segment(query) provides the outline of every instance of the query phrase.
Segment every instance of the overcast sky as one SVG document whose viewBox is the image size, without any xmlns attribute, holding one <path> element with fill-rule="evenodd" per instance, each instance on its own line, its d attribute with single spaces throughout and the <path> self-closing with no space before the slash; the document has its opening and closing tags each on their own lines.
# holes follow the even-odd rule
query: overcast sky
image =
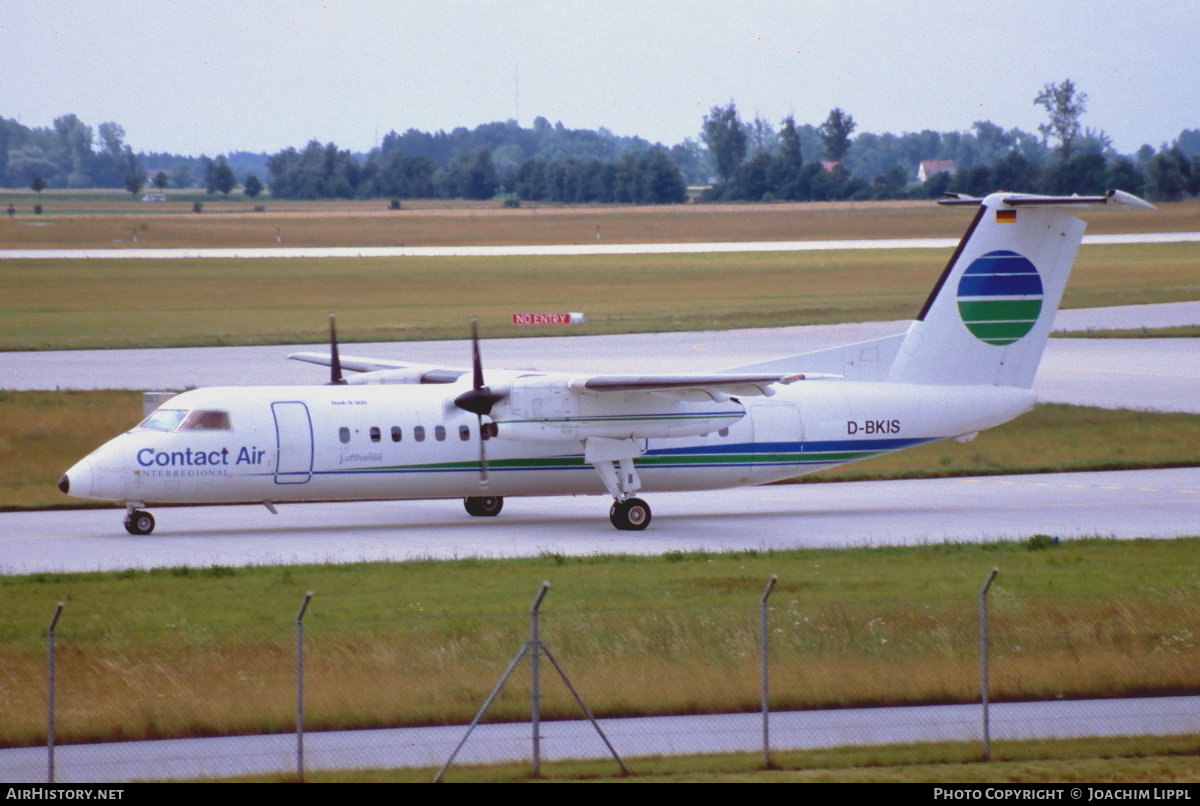
<svg viewBox="0 0 1200 806">
<path fill-rule="evenodd" d="M 316 139 L 354 150 L 369 150 L 388 130 L 438 130 L 515 118 L 525 127 L 539 114 L 572 128 L 600 128 L 671 145 L 697 133 L 709 108 L 735 100 L 743 116 L 819 124 L 836 105 L 853 115 L 861 131 L 965 130 L 977 119 L 1034 132 L 1045 116 L 1031 101 L 1046 83 L 1071 78 L 1090 98 L 1083 125 L 1106 130 L 1123 153 L 1174 139 L 1183 128 L 1200 128 L 1200 0 L 985 2 L 712 2 L 701 0 L 438 2 L 209 0 L 194 2 L 112 0 L 51 3 L 0 0 L 0 115 L 37 127 L 71 111 L 92 126 L 109 119 L 123 125 L 133 149 L 194 154 L 244 150 L 272 152 Z"/>
</svg>

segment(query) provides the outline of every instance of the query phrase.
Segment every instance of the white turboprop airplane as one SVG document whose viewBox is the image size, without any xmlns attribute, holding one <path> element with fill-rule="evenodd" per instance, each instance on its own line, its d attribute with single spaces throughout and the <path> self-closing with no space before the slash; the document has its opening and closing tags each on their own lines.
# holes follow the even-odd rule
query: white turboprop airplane
<svg viewBox="0 0 1200 806">
<path fill-rule="evenodd" d="M 70 468 L 58 485 L 72 496 L 124 502 L 128 532 L 148 535 L 156 526 L 147 504 L 264 503 L 341 500 L 462 498 L 471 516 L 495 516 L 505 497 L 608 493 L 613 498 L 609 519 L 620 530 L 641 530 L 651 521 L 651 509 L 635 492 L 717 489 L 772 482 L 931 441 L 952 438 L 963 441 L 1030 410 L 1036 400 L 1032 385 L 1085 225 L 1064 210 L 1090 206 L 1153 207 L 1122 191 L 1099 196 L 1050 197 L 1000 192 L 981 199 L 955 196 L 940 203 L 977 206 L 977 213 L 908 333 L 707 374 L 670 375 L 586 375 L 530 371 L 491 371 L 485 384 L 475 329 L 471 370 L 370 359 L 339 358 L 332 322 L 330 354 L 298 353 L 290 358 L 331 366 L 329 386 L 204 388 L 174 396 L 134 429 L 115 438 Z M 362 373 L 344 381 L 342 368 Z"/>
</svg>

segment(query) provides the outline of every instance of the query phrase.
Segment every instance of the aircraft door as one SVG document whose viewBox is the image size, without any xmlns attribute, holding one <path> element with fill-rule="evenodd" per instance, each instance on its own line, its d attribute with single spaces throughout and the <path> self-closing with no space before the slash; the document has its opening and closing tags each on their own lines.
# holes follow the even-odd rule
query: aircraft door
<svg viewBox="0 0 1200 806">
<path fill-rule="evenodd" d="M 751 476 L 768 477 L 776 475 L 782 466 L 799 464 L 802 450 L 803 431 L 799 408 L 789 404 L 762 404 L 751 407 L 751 416 L 754 432 L 755 457 Z"/>
<path fill-rule="evenodd" d="M 277 449 L 275 480 L 276 484 L 302 484 L 310 480 L 312 474 L 314 447 L 311 419 L 306 404 L 297 401 L 271 403 L 276 427 Z"/>
</svg>

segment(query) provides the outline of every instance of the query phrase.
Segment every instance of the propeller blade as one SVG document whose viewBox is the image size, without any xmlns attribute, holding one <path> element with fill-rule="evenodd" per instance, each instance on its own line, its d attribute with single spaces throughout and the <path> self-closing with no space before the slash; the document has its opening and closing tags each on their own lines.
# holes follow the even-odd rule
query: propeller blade
<svg viewBox="0 0 1200 806">
<path fill-rule="evenodd" d="M 488 473 L 486 451 L 486 442 L 489 438 L 482 416 L 490 414 L 495 403 L 502 399 L 503 395 L 493 393 L 485 384 L 479 343 L 477 318 L 472 317 L 471 326 L 473 385 L 472 389 L 455 397 L 454 404 L 459 408 L 477 415 L 480 451 L 480 488 L 488 487 Z"/>
<path fill-rule="evenodd" d="M 477 321 L 477 317 L 472 317 L 471 322 L 472 353 L 473 371 L 473 389 L 479 390 L 484 388 L 483 372 L 479 345 Z"/>
<path fill-rule="evenodd" d="M 488 473 L 486 451 L 486 442 L 489 438 L 483 423 L 482 415 L 478 415 L 478 421 L 480 444 L 480 487 L 485 489 L 488 485 Z"/>
<path fill-rule="evenodd" d="M 472 389 L 457 396 L 453 402 L 456 406 L 466 411 L 477 414 L 480 418 L 484 415 L 490 414 L 495 403 L 502 399 L 504 395 L 494 393 L 484 382 L 482 363 L 478 335 L 477 319 L 472 317 L 471 324 L 473 382 Z"/>
<path fill-rule="evenodd" d="M 330 385 L 343 385 L 347 383 L 343 376 L 342 369 L 339 356 L 336 329 L 336 313 L 331 311 L 329 315 L 331 354 L 331 359 L 330 370 L 331 374 Z"/>
</svg>

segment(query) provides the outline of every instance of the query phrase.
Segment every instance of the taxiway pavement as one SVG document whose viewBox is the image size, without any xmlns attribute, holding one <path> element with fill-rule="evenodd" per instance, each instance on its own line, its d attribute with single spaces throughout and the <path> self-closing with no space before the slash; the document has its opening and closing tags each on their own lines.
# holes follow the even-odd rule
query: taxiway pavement
<svg viewBox="0 0 1200 806">
<path fill-rule="evenodd" d="M 56 750 L 56 777 L 59 782 L 95 782 L 285 774 L 296 771 L 296 735 L 267 735 L 59 746 Z M 980 705 L 948 705 L 779 712 L 770 715 L 771 750 L 800 749 L 944 741 L 979 741 L 982 736 Z M 1186 734 L 1200 732 L 1200 696 L 1100 700 L 1000 703 L 989 706 L 990 737 L 994 740 L 1099 736 Z M 599 720 L 605 735 L 627 763 L 638 756 L 754 752 L 762 748 L 762 715 L 748 713 Z M 305 770 L 417 767 L 441 768 L 465 733 L 465 726 L 318 732 L 304 734 Z M 456 759 L 456 764 L 483 764 L 531 759 L 531 726 L 525 722 L 479 725 Z M 611 757 L 592 725 L 584 720 L 541 721 L 540 741 L 543 760 Z M 40 783 L 46 779 L 47 750 L 43 747 L 0 749 L 0 779 L 12 783 Z M 456 780 L 453 765 L 444 778 Z"/>
<path fill-rule="evenodd" d="M 633 372 L 712 371 L 904 332 L 908 321 L 893 321 L 743 330 L 484 340 L 485 366 L 552 371 L 611 373 Z M 328 350 L 325 344 L 281 346 L 0 353 L 0 388 L 15 390 L 48 389 L 108 389 L 164 390 L 223 385 L 303 385 L 324 382 L 324 369 L 286 359 L 291 352 Z M 1200 339 L 1073 339 L 1051 338 L 1034 386 L 1042 402 L 1200 413 Z M 1059 330 L 1153 328 L 1200 324 L 1200 302 L 1176 303 L 1059 311 L 1055 327 Z M 462 367 L 469 366 L 469 343 L 461 341 L 346 344 L 342 354 Z"/>
<path fill-rule="evenodd" d="M 123 530 L 121 509 L 106 509 L 0 513 L 0 573 L 71 572 L 176 566 L 247 565 L 529 556 L 541 554 L 658 554 L 673 551 L 720 551 L 1020 540 L 1039 533 L 1066 539 L 1095 536 L 1120 538 L 1200 536 L 1200 468 L 917 480 L 794 484 L 720 491 L 647 494 L 655 516 L 645 532 L 617 532 L 608 521 L 607 496 L 507 498 L 503 512 L 495 518 L 471 518 L 458 500 L 280 504 L 275 516 L 260 505 L 153 508 L 159 525 L 153 535 L 132 537 Z"/>
</svg>

